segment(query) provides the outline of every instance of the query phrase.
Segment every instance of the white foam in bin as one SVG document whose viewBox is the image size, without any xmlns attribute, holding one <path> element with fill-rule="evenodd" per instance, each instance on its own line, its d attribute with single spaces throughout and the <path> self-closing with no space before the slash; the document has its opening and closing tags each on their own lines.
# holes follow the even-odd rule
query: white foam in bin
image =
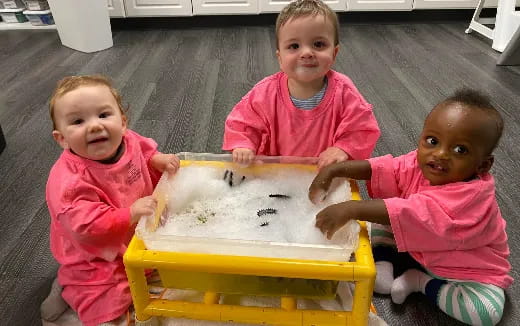
<svg viewBox="0 0 520 326">
<path fill-rule="evenodd" d="M 212 206 L 217 216 L 211 214 L 207 224 L 194 228 L 192 224 L 197 224 L 197 211 L 190 208 L 194 215 L 186 219 L 178 215 L 167 223 L 179 223 L 179 228 L 169 235 L 160 228 L 154 232 L 146 227 L 152 217 L 142 218 L 136 228 L 136 234 L 145 244 L 146 248 L 151 250 L 261 257 L 332 261 L 348 261 L 353 251 L 357 249 L 360 226 L 356 221 L 351 221 L 336 233 L 331 241 L 327 240 L 314 226 L 314 213 L 308 217 L 297 214 L 288 214 L 282 212 L 293 212 L 293 203 L 299 201 L 295 204 L 307 211 L 307 204 L 312 206 L 306 197 L 307 182 L 313 178 L 312 172 L 305 171 L 306 175 L 301 177 L 306 187 L 295 187 L 293 181 L 287 182 L 287 188 L 272 188 L 286 193 L 291 190 L 291 204 L 282 204 L 283 199 L 259 198 L 254 189 L 260 189 L 258 182 L 271 182 L 270 175 L 263 180 L 261 176 L 252 181 L 248 175 L 249 188 L 245 181 L 238 186 L 229 188 L 222 178 L 224 171 L 230 167 L 237 167 L 228 162 L 218 167 L 213 167 L 209 169 L 222 169 L 215 172 L 215 181 L 211 176 L 213 172 L 195 171 L 187 172 L 192 168 L 206 168 L 192 166 L 182 167 L 171 181 L 164 174 L 157 186 L 162 192 L 167 194 L 168 216 L 174 216 L 188 207 L 197 207 L 197 202 L 204 202 L 203 205 L 214 200 L 231 209 L 241 212 L 241 206 L 249 205 L 239 200 L 236 207 L 227 206 L 222 196 L 236 196 L 231 192 L 252 194 L 254 210 L 245 216 L 244 229 L 240 221 L 238 226 L 232 220 L 223 220 L 219 211 L 220 205 Z M 271 223 L 268 227 L 276 227 L 268 233 L 277 233 L 276 225 L 284 228 L 293 224 L 301 225 L 301 229 L 289 230 L 291 239 L 304 239 L 297 242 L 271 241 L 255 239 L 252 232 L 266 232 L 268 228 L 258 227 L 263 218 L 256 217 L 256 207 L 258 201 L 258 208 L 269 207 L 264 203 L 275 204 L 279 214 L 271 217 Z M 330 204 L 348 199 L 350 195 L 350 186 L 344 179 L 335 186 L 336 192 L 328 195 L 323 207 L 315 207 L 316 212 Z M 227 154 L 178 153 L 181 159 L 193 161 L 214 161 L 227 162 L 232 158 Z M 229 228 L 225 227 L 220 234 L 216 232 L 217 236 L 200 234 L 212 229 L 210 223 L 213 218 L 217 226 L 229 224 Z M 280 157 L 270 157 L 262 159 L 266 163 L 279 163 Z M 232 238 L 237 234 L 247 234 L 248 238 Z M 283 224 L 277 224 L 279 219 L 285 219 Z M 270 234 L 267 238 L 278 239 Z M 283 163 L 292 163 L 283 158 Z M 260 194 L 266 193 L 262 187 Z M 267 194 L 271 193 L 268 184 Z M 204 176 L 201 178 L 193 178 L 193 176 Z M 193 222 L 185 224 L 186 220 Z M 201 228 L 207 230 L 200 232 Z"/>
<path fill-rule="evenodd" d="M 48 0 L 60 39 L 63 45 L 78 51 L 89 53 L 103 50 L 112 47 L 113 43 L 109 16 L 107 0 Z"/>
</svg>

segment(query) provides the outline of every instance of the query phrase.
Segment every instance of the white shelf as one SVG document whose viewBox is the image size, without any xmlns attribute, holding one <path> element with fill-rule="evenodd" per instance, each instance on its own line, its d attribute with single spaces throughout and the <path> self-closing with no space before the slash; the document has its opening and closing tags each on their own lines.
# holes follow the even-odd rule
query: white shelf
<svg viewBox="0 0 520 326">
<path fill-rule="evenodd" d="M 28 30 L 49 29 L 56 29 L 56 25 L 49 25 L 37 26 L 33 25 L 29 22 L 19 23 L 6 23 L 2 21 L 1 23 L 0 21 L 0 30 Z"/>
</svg>

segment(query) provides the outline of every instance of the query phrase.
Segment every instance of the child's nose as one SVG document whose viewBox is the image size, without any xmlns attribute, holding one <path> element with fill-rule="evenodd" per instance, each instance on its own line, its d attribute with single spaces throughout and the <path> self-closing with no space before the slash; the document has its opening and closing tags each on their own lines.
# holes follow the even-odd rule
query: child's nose
<svg viewBox="0 0 520 326">
<path fill-rule="evenodd" d="M 434 154 L 437 159 L 447 159 L 449 154 L 449 149 L 441 146 L 437 150 Z"/>
<path fill-rule="evenodd" d="M 312 57 L 314 53 L 312 48 L 308 46 L 303 46 L 301 50 L 301 57 L 305 58 Z"/>
<path fill-rule="evenodd" d="M 95 132 L 99 131 L 103 129 L 103 127 L 99 120 L 95 119 L 89 123 L 89 131 L 91 132 Z"/>
</svg>

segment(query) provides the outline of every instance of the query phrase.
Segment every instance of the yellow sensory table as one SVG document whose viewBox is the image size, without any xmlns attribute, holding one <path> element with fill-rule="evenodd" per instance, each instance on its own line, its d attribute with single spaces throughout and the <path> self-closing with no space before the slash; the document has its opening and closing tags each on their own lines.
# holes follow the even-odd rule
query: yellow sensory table
<svg viewBox="0 0 520 326">
<path fill-rule="evenodd" d="M 228 255 L 148 250 L 142 240 L 134 236 L 124 257 L 125 266 L 129 282 L 137 319 L 146 320 L 152 316 L 156 316 L 243 323 L 292 326 L 359 325 L 367 325 L 375 277 L 375 267 L 365 222 L 360 222 L 359 245 L 350 261 L 329 261 Z M 244 295 L 259 295 L 258 285 L 248 287 L 248 283 L 257 284 L 258 279 L 272 285 L 272 280 L 283 280 L 279 283 L 303 284 L 298 282 L 307 280 L 322 282 L 317 288 L 322 288 L 323 283 L 328 290 L 339 281 L 349 281 L 355 284 L 353 298 L 352 311 L 303 310 L 297 308 L 298 293 L 279 286 L 280 307 L 261 307 L 219 304 L 220 294 L 236 293 L 236 287 L 241 288 Z M 144 271 L 150 269 L 157 269 L 164 286 L 168 288 L 176 288 L 176 281 L 182 283 L 182 287 L 187 288 L 186 284 L 191 282 L 193 289 L 202 290 L 204 297 L 202 302 L 177 301 L 151 298 Z M 181 157 L 181 167 L 193 164 L 231 164 L 227 162 L 188 160 L 192 157 Z M 270 169 L 288 165 L 286 163 L 264 164 L 250 167 L 254 169 Z M 351 181 L 352 199 L 359 200 L 359 192 L 356 184 Z M 314 166 L 295 164 L 293 168 L 315 169 Z M 159 200 L 159 209 L 164 209 L 164 198 Z M 265 295 L 274 295 L 272 287 Z M 161 193 L 156 189 L 155 196 L 162 197 Z"/>
</svg>

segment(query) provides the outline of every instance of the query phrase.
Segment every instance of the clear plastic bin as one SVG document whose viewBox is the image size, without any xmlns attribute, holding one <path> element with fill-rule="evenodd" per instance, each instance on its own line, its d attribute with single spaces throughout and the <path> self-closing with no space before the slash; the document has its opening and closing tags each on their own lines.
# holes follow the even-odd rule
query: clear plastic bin
<svg viewBox="0 0 520 326">
<path fill-rule="evenodd" d="M 25 2 L 27 10 L 45 10 L 49 9 L 49 5 L 47 1 L 39 0 L 26 0 Z"/>
<path fill-rule="evenodd" d="M 24 9 L 0 9 L 0 17 L 1 15 L 3 21 L 7 23 L 20 23 L 27 22 L 27 18 L 23 13 Z"/>
<path fill-rule="evenodd" d="M 307 243 L 294 243 L 240 239 L 204 238 L 192 236 L 159 235 L 147 229 L 146 224 L 150 222 L 143 219 L 136 228 L 136 233 L 141 240 L 143 240 L 148 249 L 166 251 L 172 248 L 177 252 L 188 252 L 233 255 L 277 258 L 310 259 L 333 261 L 348 261 L 357 244 L 357 238 L 346 238 L 340 243 L 315 244 Z M 216 154 L 183 152 L 177 154 L 182 161 L 183 166 L 196 165 L 208 167 L 221 171 L 222 176 L 226 170 L 234 170 L 241 169 L 257 176 L 266 176 L 275 172 L 279 173 L 295 171 L 300 171 L 308 173 L 316 170 L 315 164 L 317 158 L 285 157 L 256 157 L 262 164 L 255 164 L 246 168 L 241 168 L 231 162 L 232 158 L 231 154 Z M 169 188 L 165 175 L 156 187 L 156 192 L 164 193 L 167 199 Z M 354 232 L 360 231 L 356 223 Z M 192 198 L 193 201 L 199 198 Z"/>
<path fill-rule="evenodd" d="M 36 26 L 49 25 L 54 25 L 54 22 L 53 17 L 50 10 L 39 11 L 35 11 L 25 10 L 23 13 L 31 23 L 31 24 Z"/>
<path fill-rule="evenodd" d="M 25 9 L 25 5 L 22 0 L 0 0 L 1 3 L 2 1 L 3 7 L 3 8 L 8 9 Z"/>
</svg>

